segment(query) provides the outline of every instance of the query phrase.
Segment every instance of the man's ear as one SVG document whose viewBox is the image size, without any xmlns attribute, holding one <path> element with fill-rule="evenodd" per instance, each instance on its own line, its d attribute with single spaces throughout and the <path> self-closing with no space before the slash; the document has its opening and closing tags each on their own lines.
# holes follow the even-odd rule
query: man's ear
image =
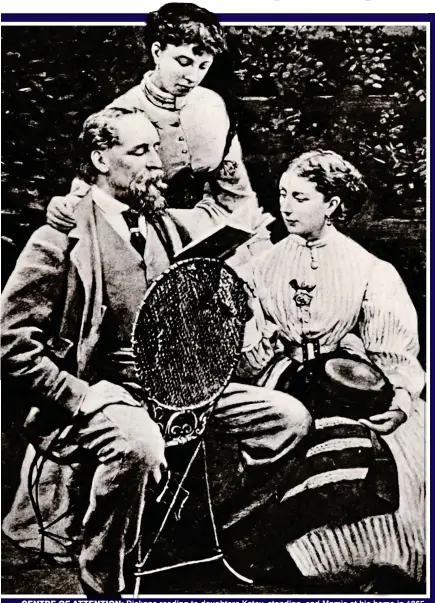
<svg viewBox="0 0 435 603">
<path fill-rule="evenodd" d="M 109 171 L 109 166 L 107 162 L 106 158 L 104 154 L 101 150 L 94 150 L 91 154 L 91 160 L 94 166 L 100 173 L 105 174 Z"/>
<path fill-rule="evenodd" d="M 327 212 L 326 212 L 328 217 L 331 217 L 341 203 L 341 200 L 339 196 L 333 196 L 327 203 Z"/>
<path fill-rule="evenodd" d="M 162 50 L 161 45 L 159 42 L 154 42 L 151 47 L 151 53 L 155 63 L 157 63 L 160 57 L 161 51 Z"/>
</svg>

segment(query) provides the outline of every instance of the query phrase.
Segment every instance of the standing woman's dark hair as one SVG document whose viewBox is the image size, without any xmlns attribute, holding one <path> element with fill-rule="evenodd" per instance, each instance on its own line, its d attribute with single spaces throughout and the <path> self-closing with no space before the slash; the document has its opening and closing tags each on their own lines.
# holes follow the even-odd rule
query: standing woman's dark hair
<svg viewBox="0 0 435 603">
<path fill-rule="evenodd" d="M 153 42 L 159 42 L 163 49 L 169 44 L 178 45 L 185 44 L 194 46 L 194 51 L 199 54 L 205 52 L 216 56 L 227 49 L 224 33 L 218 19 L 215 14 L 192 3 L 177 3 L 173 2 L 164 5 L 156 11 L 149 13 L 146 23 L 144 39 L 145 46 L 150 50 Z"/>
</svg>

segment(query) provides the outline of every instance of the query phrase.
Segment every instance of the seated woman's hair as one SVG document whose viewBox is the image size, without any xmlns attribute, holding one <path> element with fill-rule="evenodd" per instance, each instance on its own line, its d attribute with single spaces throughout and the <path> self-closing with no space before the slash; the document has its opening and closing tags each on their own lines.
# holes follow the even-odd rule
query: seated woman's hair
<svg viewBox="0 0 435 603">
<path fill-rule="evenodd" d="M 287 170 L 307 179 L 315 184 L 318 191 L 327 199 L 338 196 L 341 202 L 332 217 L 335 222 L 345 223 L 354 217 L 362 208 L 367 198 L 368 190 L 361 174 L 354 166 L 340 155 L 332 151 L 317 150 L 304 153 L 289 163 Z"/>
<path fill-rule="evenodd" d="M 150 12 L 147 19 L 144 37 L 145 44 L 149 50 L 154 42 L 159 42 L 163 49 L 169 44 L 177 46 L 182 45 L 194 45 L 194 49 L 197 54 L 208 53 L 215 56 L 226 50 L 226 43 L 223 31 L 218 19 L 215 14 L 192 3 L 180 3 L 172 2 L 164 5 L 156 11 Z"/>
<path fill-rule="evenodd" d="M 124 108 L 110 107 L 102 110 L 89 116 L 85 121 L 80 135 L 78 141 L 77 149 L 78 167 L 78 174 L 83 180 L 89 184 L 93 184 L 99 172 L 94 165 L 91 159 L 91 153 L 95 150 L 104 150 L 114 147 L 119 141 L 119 121 L 124 117 L 136 114 L 142 115 L 148 119 L 145 113 L 139 109 L 135 108 L 129 109 Z"/>
</svg>

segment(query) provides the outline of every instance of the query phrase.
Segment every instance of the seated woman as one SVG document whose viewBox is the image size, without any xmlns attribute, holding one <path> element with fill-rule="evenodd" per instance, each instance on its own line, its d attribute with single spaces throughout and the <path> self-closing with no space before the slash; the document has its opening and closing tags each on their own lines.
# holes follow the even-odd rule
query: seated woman
<svg viewBox="0 0 435 603">
<path fill-rule="evenodd" d="M 369 515 L 356 521 L 338 522 L 300 533 L 286 546 L 288 551 L 304 576 L 317 578 L 354 568 L 384 565 L 399 569 L 415 580 L 422 581 L 425 555 L 424 533 L 425 513 L 424 488 L 424 404 L 419 398 L 424 385 L 424 373 L 418 361 L 417 315 L 402 280 L 393 265 L 379 259 L 336 229 L 332 222 L 339 222 L 349 217 L 362 202 L 366 191 L 361 174 L 339 155 L 331 151 L 314 151 L 305 153 L 290 163 L 280 180 L 280 207 L 289 235 L 268 251 L 254 259 L 240 271 L 252 290 L 255 315 L 247 332 L 247 351 L 241 366 L 242 373 L 259 384 L 284 390 L 303 400 L 304 393 L 298 380 L 298 373 L 313 360 L 352 353 L 379 370 L 391 385 L 390 406 L 376 411 L 359 406 L 353 417 L 341 422 L 353 428 L 364 424 L 382 445 L 387 444 L 397 465 L 399 500 L 396 512 Z M 336 428 L 340 422 L 325 418 L 313 407 L 316 429 L 320 430 L 328 422 Z M 282 496 L 281 502 L 289 502 L 296 491 L 291 485 Z M 346 474 L 331 473 L 322 477 L 346 480 Z M 308 478 L 297 491 L 314 486 Z M 339 440 L 334 440 L 334 452 L 343 451 Z M 312 448 L 307 457 L 315 454 Z"/>
<path fill-rule="evenodd" d="M 249 228 L 257 229 L 270 217 L 260 210 L 243 161 L 241 148 L 235 129 L 234 120 L 223 99 L 216 92 L 200 85 L 218 56 L 226 52 L 226 43 L 223 30 L 214 14 L 193 3 L 167 3 L 158 10 L 149 14 L 145 29 L 144 43 L 155 64 L 154 69 L 145 73 L 141 82 L 113 101 L 109 106 L 131 109 L 137 108 L 145 112 L 158 131 L 160 139 L 160 155 L 168 187 L 164 194 L 169 208 L 197 208 L 197 219 L 189 218 L 189 239 L 202 235 L 205 214 L 211 226 L 235 212 L 243 216 L 243 224 Z M 74 207 L 88 190 L 88 185 L 76 179 L 73 184 L 70 195 L 66 197 L 55 197 L 49 205 L 47 213 L 49 225 L 66 232 L 75 226 Z M 262 237 L 256 239 L 255 250 L 261 249 L 261 240 L 268 240 L 268 233 L 265 229 Z"/>
</svg>

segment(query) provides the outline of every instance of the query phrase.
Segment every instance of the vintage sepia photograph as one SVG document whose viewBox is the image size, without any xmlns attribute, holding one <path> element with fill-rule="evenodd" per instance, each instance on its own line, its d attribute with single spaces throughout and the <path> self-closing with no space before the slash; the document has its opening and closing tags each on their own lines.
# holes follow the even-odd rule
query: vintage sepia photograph
<svg viewBox="0 0 435 603">
<path fill-rule="evenodd" d="M 428 587 L 426 573 L 426 412 L 427 54 L 429 26 L 423 23 L 281 23 L 233 24 L 194 2 L 164 3 L 137 25 L 2 24 L 1 379 L 2 383 L 2 595 L 78 594 L 95 600 L 148 595 L 426 595 Z"/>
</svg>

